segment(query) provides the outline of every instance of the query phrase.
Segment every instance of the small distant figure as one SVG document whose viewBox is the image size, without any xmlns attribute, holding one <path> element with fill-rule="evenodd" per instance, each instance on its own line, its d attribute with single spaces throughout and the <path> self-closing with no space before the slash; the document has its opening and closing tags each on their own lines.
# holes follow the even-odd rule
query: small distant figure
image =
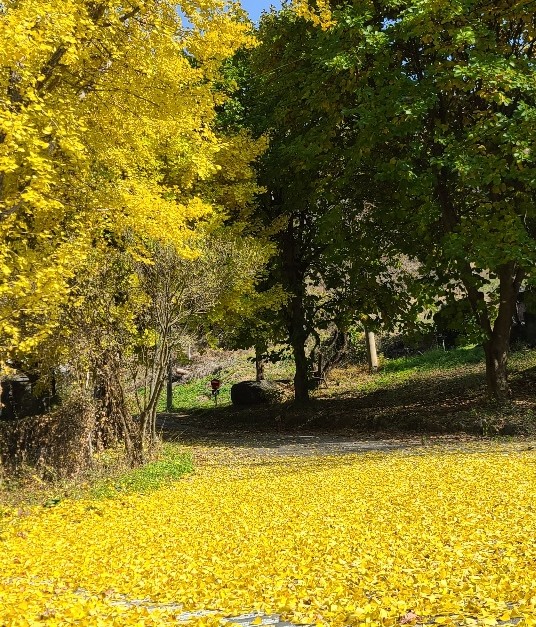
<svg viewBox="0 0 536 627">
<path fill-rule="evenodd" d="M 211 395 L 214 401 L 215 405 L 217 405 L 218 397 L 222 383 L 220 379 L 216 378 L 214 378 L 210 381 L 211 389 Z"/>
</svg>

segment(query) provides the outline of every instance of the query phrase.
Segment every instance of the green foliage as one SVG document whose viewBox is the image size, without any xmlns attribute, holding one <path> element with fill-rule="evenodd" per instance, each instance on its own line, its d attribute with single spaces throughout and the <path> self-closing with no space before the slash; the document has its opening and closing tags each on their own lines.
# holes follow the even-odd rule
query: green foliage
<svg viewBox="0 0 536 627">
<path fill-rule="evenodd" d="M 300 16 L 286 10 L 261 22 L 261 46 L 255 50 L 268 124 L 272 124 L 272 145 L 264 160 L 263 183 L 271 191 L 277 207 L 292 207 L 295 224 L 306 224 L 295 246 L 312 254 L 314 262 L 307 270 L 308 282 L 332 289 L 326 302 L 312 302 L 315 314 L 321 309 L 344 320 L 345 316 L 376 313 L 374 319 L 391 324 L 396 317 L 414 321 L 423 308 L 430 309 L 438 299 L 467 297 L 479 328 L 478 335 L 496 368 L 487 373 L 491 393 L 507 397 L 506 368 L 509 329 L 519 285 L 536 263 L 536 215 L 534 197 L 536 186 L 536 97 L 533 11 L 526 3 L 461 1 L 453 4 L 434 0 L 377 1 L 336 5 L 329 20 L 299 11 Z M 415 272 L 405 272 L 404 259 L 416 262 Z M 327 7 L 314 4 L 320 16 Z"/>
</svg>

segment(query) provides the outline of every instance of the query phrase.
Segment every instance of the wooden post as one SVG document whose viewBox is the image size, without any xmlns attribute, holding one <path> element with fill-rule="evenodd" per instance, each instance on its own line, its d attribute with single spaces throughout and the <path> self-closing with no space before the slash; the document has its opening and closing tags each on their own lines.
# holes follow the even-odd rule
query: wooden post
<svg viewBox="0 0 536 627">
<path fill-rule="evenodd" d="M 375 372 L 378 368 L 378 360 L 377 356 L 375 336 L 374 332 L 370 331 L 365 328 L 365 338 L 367 350 L 367 355 L 369 367 L 370 372 Z"/>
</svg>

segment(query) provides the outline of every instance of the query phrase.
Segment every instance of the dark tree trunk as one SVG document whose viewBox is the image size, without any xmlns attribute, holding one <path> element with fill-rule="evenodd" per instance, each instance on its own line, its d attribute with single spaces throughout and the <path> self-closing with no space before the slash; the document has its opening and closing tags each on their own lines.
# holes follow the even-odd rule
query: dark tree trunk
<svg viewBox="0 0 536 627">
<path fill-rule="evenodd" d="M 508 345 L 505 346 L 491 340 L 483 343 L 486 361 L 486 375 L 487 387 L 489 396 L 501 402 L 506 401 L 511 395 L 510 389 L 508 384 L 507 375 Z"/>
<path fill-rule="evenodd" d="M 306 292 L 304 263 L 301 258 L 300 243 L 300 226 L 295 224 L 291 217 L 286 229 L 280 236 L 280 242 L 282 262 L 282 279 L 283 285 L 290 297 L 285 310 L 289 342 L 292 348 L 295 364 L 294 393 L 296 402 L 305 402 L 309 400 L 309 387 L 308 362 L 305 351 L 305 345 L 309 334 L 306 325 L 306 306 L 305 302 Z"/>
<path fill-rule="evenodd" d="M 98 391 L 99 408 L 96 412 L 94 437 L 97 448 L 110 446 L 118 441 L 123 440 L 125 447 L 126 455 L 131 466 L 137 466 L 142 464 L 144 460 L 141 428 L 134 421 L 129 410 L 123 387 L 120 366 L 120 361 L 116 355 L 107 354 L 98 370 L 99 376 L 99 384 L 95 387 Z"/>
<path fill-rule="evenodd" d="M 262 347 L 256 344 L 255 349 L 255 357 L 256 377 L 256 381 L 259 382 L 263 381 L 265 378 L 265 363 L 266 361 L 263 355 Z"/>
<path fill-rule="evenodd" d="M 308 365 L 308 361 L 305 352 L 305 345 L 303 341 L 297 340 L 292 345 L 295 364 L 294 388 L 295 396 L 295 401 L 300 402 L 307 402 L 309 399 L 309 388 Z"/>
<path fill-rule="evenodd" d="M 109 352 L 104 354 L 102 362 L 96 367 L 93 397 L 96 402 L 95 423 L 92 439 L 92 446 L 97 450 L 107 449 L 123 439 L 129 452 L 129 435 L 128 422 L 131 420 L 121 384 L 120 362 L 115 355 Z"/>
<path fill-rule="evenodd" d="M 503 265 L 498 269 L 499 285 L 499 305 L 497 317 L 488 338 L 483 344 L 486 360 L 486 375 L 488 394 L 500 402 L 506 401 L 511 395 L 507 377 L 507 364 L 508 360 L 511 329 L 521 282 L 524 276 L 524 271 L 511 262 Z"/>
<path fill-rule="evenodd" d="M 53 369 L 51 373 L 50 386 L 50 390 L 52 401 L 53 402 L 55 402 L 57 398 L 57 382 L 55 372 Z"/>
<path fill-rule="evenodd" d="M 143 431 L 140 425 L 138 425 L 132 421 L 131 415 L 123 415 L 123 425 L 125 446 L 129 463 L 132 467 L 141 466 L 144 462 L 144 442 Z"/>
</svg>

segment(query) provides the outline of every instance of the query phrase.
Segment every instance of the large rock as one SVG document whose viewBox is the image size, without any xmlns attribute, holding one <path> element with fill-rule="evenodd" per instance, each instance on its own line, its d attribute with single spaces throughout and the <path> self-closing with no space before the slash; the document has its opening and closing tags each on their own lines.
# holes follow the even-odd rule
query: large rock
<svg viewBox="0 0 536 627">
<path fill-rule="evenodd" d="M 280 387 L 275 383 L 268 381 L 244 381 L 234 384 L 231 388 L 231 399 L 233 404 L 239 406 L 247 406 L 273 403 L 279 401 L 281 394 Z"/>
</svg>

